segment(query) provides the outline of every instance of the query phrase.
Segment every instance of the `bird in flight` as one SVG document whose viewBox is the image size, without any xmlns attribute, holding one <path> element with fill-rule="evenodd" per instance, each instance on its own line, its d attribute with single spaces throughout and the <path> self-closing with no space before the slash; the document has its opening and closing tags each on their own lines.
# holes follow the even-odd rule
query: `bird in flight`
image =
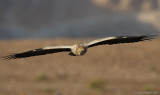
<svg viewBox="0 0 160 95">
<path fill-rule="evenodd" d="M 150 35 L 146 35 L 144 36 L 129 36 L 113 37 L 108 37 L 96 40 L 86 43 L 80 43 L 72 45 L 64 46 L 55 46 L 47 47 L 36 49 L 35 49 L 28 51 L 20 53 L 13 54 L 6 56 L 4 56 L 4 58 L 5 60 L 16 59 L 24 58 L 29 57 L 43 55 L 55 53 L 62 52 L 69 52 L 69 55 L 74 56 L 80 56 L 84 55 L 87 51 L 87 49 L 88 49 L 95 46 L 108 44 L 109 45 L 124 43 L 132 43 L 142 41 L 153 39 L 156 36 Z"/>
</svg>

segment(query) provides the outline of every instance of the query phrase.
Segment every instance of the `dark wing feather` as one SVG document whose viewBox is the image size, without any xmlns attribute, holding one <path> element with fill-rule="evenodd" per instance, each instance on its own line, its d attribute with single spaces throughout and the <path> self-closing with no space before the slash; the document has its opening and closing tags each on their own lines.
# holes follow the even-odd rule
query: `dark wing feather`
<svg viewBox="0 0 160 95">
<path fill-rule="evenodd" d="M 155 36 L 151 35 L 153 36 L 135 36 L 121 37 L 111 37 L 102 39 L 95 41 L 90 42 L 88 46 L 89 47 L 91 47 L 99 45 L 110 44 L 108 45 L 123 43 L 132 43 L 141 41 L 153 39 Z"/>
<path fill-rule="evenodd" d="M 40 49 L 36 49 L 24 52 L 10 55 L 6 56 L 4 56 L 4 58 L 5 60 L 16 59 L 29 57 L 34 56 L 36 56 L 48 54 L 61 52 L 70 51 L 70 48 L 58 48 L 48 49 L 38 48 Z"/>
</svg>

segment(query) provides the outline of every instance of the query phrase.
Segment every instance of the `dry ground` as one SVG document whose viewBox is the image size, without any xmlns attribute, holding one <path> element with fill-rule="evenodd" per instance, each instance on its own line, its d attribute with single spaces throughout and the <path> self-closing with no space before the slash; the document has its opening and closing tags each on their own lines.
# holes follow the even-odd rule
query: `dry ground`
<svg viewBox="0 0 160 95">
<path fill-rule="evenodd" d="M 67 53 L 61 53 L 50 55 L 34 57 L 23 59 L 14 60 L 6 61 L 0 59 L 0 95 L 135 95 L 152 95 L 156 95 L 160 94 L 160 42 L 159 38 L 157 40 L 142 42 L 131 44 L 127 44 L 113 45 L 111 46 L 107 45 L 96 47 L 89 49 L 85 56 L 76 57 L 68 56 Z M 91 41 L 88 39 L 85 40 L 67 39 L 60 40 L 56 39 L 51 39 L 47 40 L 18 40 L 10 41 L 12 40 L 4 41 L 0 41 L 0 56 L 3 56 L 12 53 L 22 52 L 23 51 L 46 46 L 66 44 L 66 43 L 71 44 L 82 41 Z M 159 92 L 153 92 L 154 91 L 159 91 Z"/>
</svg>

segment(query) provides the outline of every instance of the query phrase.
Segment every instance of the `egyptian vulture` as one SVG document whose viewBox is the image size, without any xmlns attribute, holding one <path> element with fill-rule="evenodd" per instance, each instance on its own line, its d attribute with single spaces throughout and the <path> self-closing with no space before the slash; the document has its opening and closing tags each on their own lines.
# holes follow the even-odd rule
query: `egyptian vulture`
<svg viewBox="0 0 160 95">
<path fill-rule="evenodd" d="M 4 56 L 4 58 L 5 60 L 16 59 L 29 57 L 43 55 L 55 53 L 62 52 L 70 52 L 69 55 L 74 56 L 80 56 L 84 55 L 87 51 L 87 49 L 95 46 L 108 44 L 109 45 L 124 43 L 131 43 L 147 40 L 153 39 L 156 36 L 150 35 L 146 36 L 146 35 L 144 36 L 130 36 L 114 37 L 108 37 L 96 40 L 86 43 L 80 43 L 72 45 L 64 46 L 55 46 L 40 48 L 39 49 L 35 49 L 28 51 L 20 53 L 12 54 L 13 55 Z"/>
</svg>

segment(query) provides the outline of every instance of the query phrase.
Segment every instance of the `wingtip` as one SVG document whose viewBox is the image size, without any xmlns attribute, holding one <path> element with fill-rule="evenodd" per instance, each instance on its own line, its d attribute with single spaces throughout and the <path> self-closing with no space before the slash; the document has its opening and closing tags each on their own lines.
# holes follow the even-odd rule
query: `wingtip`
<svg viewBox="0 0 160 95">
<path fill-rule="evenodd" d="M 3 56 L 2 59 L 6 61 L 13 59 L 17 59 L 15 55 L 9 55 L 7 56 Z"/>
<path fill-rule="evenodd" d="M 142 39 L 145 40 L 151 40 L 156 38 L 158 36 L 156 35 L 146 35 L 142 36 Z"/>
</svg>

